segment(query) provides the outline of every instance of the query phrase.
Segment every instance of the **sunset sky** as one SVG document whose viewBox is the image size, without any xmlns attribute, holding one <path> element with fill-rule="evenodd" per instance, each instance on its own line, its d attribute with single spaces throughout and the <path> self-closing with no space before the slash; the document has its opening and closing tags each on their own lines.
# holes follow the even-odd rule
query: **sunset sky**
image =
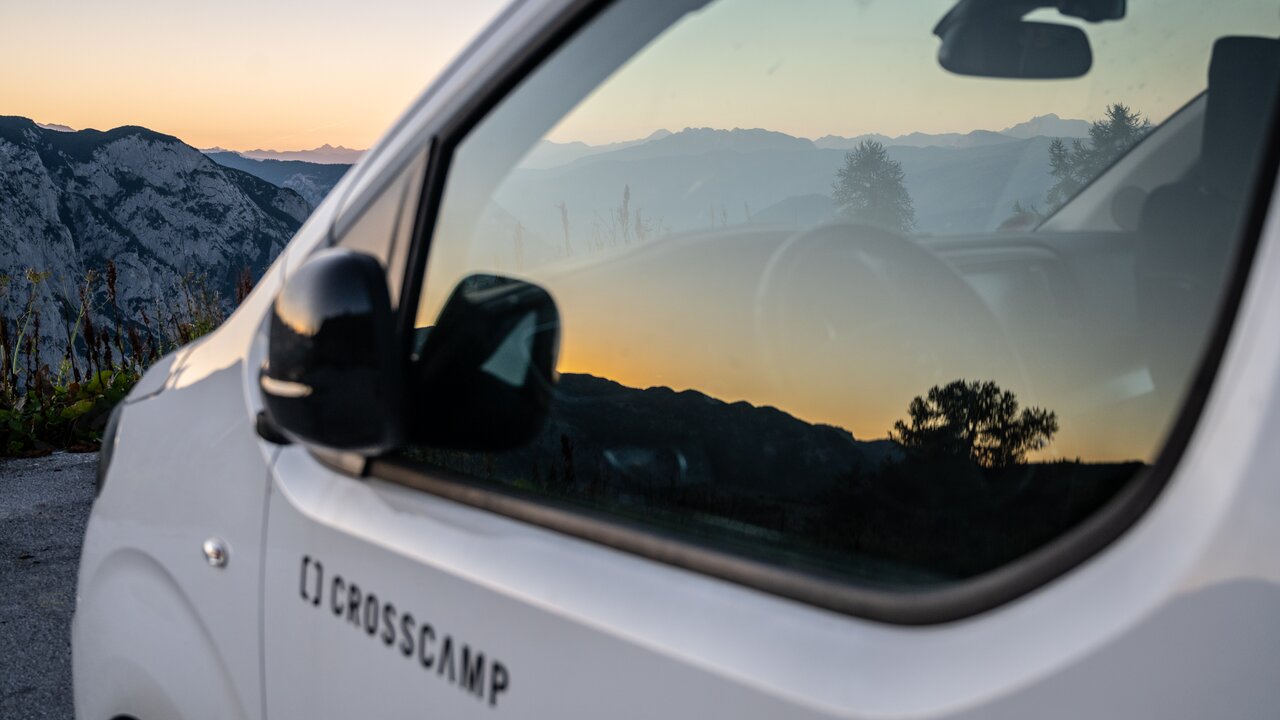
<svg viewBox="0 0 1280 720">
<path fill-rule="evenodd" d="M 547 127 L 552 140 L 600 143 L 644 137 L 657 129 L 760 127 L 801 136 L 995 131 L 1046 113 L 1093 120 L 1112 102 L 1124 102 L 1157 123 L 1204 89 L 1212 41 L 1226 34 L 1280 36 L 1280 11 L 1274 0 L 1239 0 L 1227 6 L 1195 0 L 1131 0 L 1126 21 L 1088 26 L 1095 66 L 1084 78 L 1034 82 L 958 77 L 939 68 L 933 27 L 956 0 L 736 1 L 711 4 L 674 25 L 575 108 L 553 106 L 556 93 L 538 93 L 512 118 L 521 123 L 546 121 L 519 151 L 524 152 Z M 405 0 L 176 3 L 171 0 L 129 0 L 117 3 L 69 1 L 12 4 L 4 10 L 6 37 L 0 48 L 0 113 L 86 129 L 141 124 L 203 148 L 298 150 L 328 144 L 367 149 L 507 0 Z M 709 262 L 726 279 L 697 277 L 682 291 L 670 279 L 689 266 L 687 257 L 645 259 L 643 274 L 621 260 L 607 296 L 547 255 L 547 279 L 563 304 L 567 326 L 563 370 L 601 374 L 634 386 L 694 387 L 722 399 L 775 405 L 810 421 L 839 424 L 861 437 L 881 437 L 911 397 L 935 382 L 973 376 L 998 363 L 995 356 L 966 364 L 952 358 L 916 378 L 900 371 L 899 356 L 867 354 L 861 327 L 839 327 L 824 315 L 796 311 L 792 335 L 765 338 L 792 354 L 778 359 L 760 351 L 760 328 L 744 319 L 698 323 L 687 310 L 705 297 L 741 296 L 737 307 L 753 307 L 757 265 Z M 442 275 L 418 320 L 429 325 L 446 292 L 466 273 L 500 267 L 504 252 L 526 257 L 540 238 L 559 238 L 561 216 L 550 201 L 537 208 L 540 218 L 510 215 L 520 203 L 486 181 L 471 189 L 454 172 L 446 199 L 469 210 L 442 212 L 438 246 L 454 245 L 455 259 L 433 246 L 431 272 Z M 999 382 L 1062 414 L 1065 428 L 1055 453 L 1107 459 L 1146 457 L 1164 431 L 1160 409 L 1126 405 L 1128 388 L 1098 400 L 1073 386 L 1033 395 L 1012 371 Z M 457 167 L 510 167 L 518 157 L 483 157 L 517 134 L 498 126 L 485 142 L 461 145 Z M 1100 364 L 1088 348 L 1060 360 L 1062 376 Z M 484 207 L 506 224 L 500 233 L 470 235 Z M 591 221 L 589 199 L 566 196 L 581 234 Z M 880 363 L 883 373 L 866 373 L 842 387 L 831 383 L 844 369 Z M 1099 371 L 1090 379 L 1102 395 L 1131 381 Z M 815 279 L 850 264 L 809 269 Z M 671 286 L 655 298 L 653 277 Z M 825 286 L 840 289 L 847 279 L 833 275 Z M 626 318 L 638 306 L 650 314 Z"/>
<path fill-rule="evenodd" d="M 104 129 L 131 123 L 172 134 L 197 147 L 301 149 L 325 144 L 368 148 L 444 66 L 503 6 L 507 0 L 370 0 L 357 5 L 343 0 L 202 3 L 138 0 L 109 3 L 70 0 L 54 3 L 10 3 L 4 10 L 6 37 L 0 48 L 0 113 L 27 116 L 40 122 Z M 658 127 L 676 130 L 688 125 L 764 127 L 806 137 L 832 134 L 935 132 L 998 129 L 1051 110 L 1065 117 L 1095 117 L 1102 98 L 1122 92 L 1131 104 L 1158 120 L 1177 107 L 1204 79 L 1204 67 L 1165 66 L 1158 77 L 1138 60 L 1169 44 L 1200 43 L 1227 32 L 1240 32 L 1212 3 L 1132 0 L 1129 15 L 1147 20 L 1091 27 L 1097 63 L 1136 70 L 1109 73 L 1107 87 L 1082 79 L 1070 93 L 1048 85 L 1007 84 L 1007 92 L 984 103 L 966 102 L 966 85 L 946 76 L 935 64 L 932 26 L 952 3 L 948 0 L 911 3 L 856 0 L 832 5 L 806 1 L 782 6 L 742 0 L 711 6 L 668 43 L 663 57 L 638 66 L 627 82 L 611 88 L 612 101 L 598 103 L 551 136 L 556 139 L 601 142 L 642 137 Z M 1272 0 L 1242 0 L 1233 15 L 1252 15 L 1258 34 L 1275 33 L 1280 14 Z M 858 92 L 830 93 L 831 68 L 858 82 Z M 907 97 L 894 90 L 906 86 L 932 90 Z M 715 94 L 686 91 L 697 86 L 718 88 Z M 779 91 L 793 100 L 777 102 Z"/>
<path fill-rule="evenodd" d="M 167 0 L 125 0 L 108 3 L 85 0 L 65 0 L 58 2 L 7 2 L 3 10 L 5 37 L 0 46 L 0 114 L 25 116 L 40 122 L 106 130 L 121 125 L 139 125 L 173 135 L 197 147 L 304 149 L 326 144 L 368 148 L 450 60 L 506 4 L 506 0 L 370 0 L 356 4 L 345 0 L 223 0 L 212 4 Z"/>
</svg>

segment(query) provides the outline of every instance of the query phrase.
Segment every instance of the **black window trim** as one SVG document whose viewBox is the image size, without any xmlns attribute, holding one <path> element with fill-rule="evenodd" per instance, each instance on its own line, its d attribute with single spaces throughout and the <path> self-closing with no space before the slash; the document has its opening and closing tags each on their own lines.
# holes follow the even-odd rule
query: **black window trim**
<svg viewBox="0 0 1280 720">
<path fill-rule="evenodd" d="M 422 466 L 396 457 L 371 458 L 363 467 L 366 475 L 632 554 L 839 613 L 895 625 L 932 625 L 965 619 L 1003 606 L 1070 572 L 1115 542 L 1146 513 L 1169 481 L 1191 439 L 1221 363 L 1246 286 L 1273 193 L 1280 154 L 1280 101 L 1271 108 L 1270 128 L 1242 229 L 1245 235 L 1238 246 L 1209 337 L 1187 395 L 1155 463 L 1137 475 L 1098 511 L 1053 541 L 1008 564 L 978 576 L 935 589 L 897 592 L 864 587 L 695 544 L 649 527 L 583 509 L 562 507 L 555 503 L 480 484 L 456 472 Z M 431 140 L 427 168 L 400 297 L 420 299 L 431 238 L 454 151 L 476 125 L 531 72 L 613 0 L 579 0 L 571 3 L 541 29 L 441 124 Z M 417 308 L 416 303 L 402 301 L 398 311 L 406 355 Z"/>
</svg>

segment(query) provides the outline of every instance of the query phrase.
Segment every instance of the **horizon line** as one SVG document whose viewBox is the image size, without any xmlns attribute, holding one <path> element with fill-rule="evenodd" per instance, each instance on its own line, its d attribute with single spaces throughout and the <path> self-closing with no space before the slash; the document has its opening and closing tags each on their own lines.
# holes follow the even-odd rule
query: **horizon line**
<svg viewBox="0 0 1280 720">
<path fill-rule="evenodd" d="M 641 137 L 632 137 L 596 142 L 588 142 L 584 140 L 556 140 L 544 135 L 539 141 L 560 145 L 580 143 L 589 147 L 598 147 L 620 143 L 635 143 L 649 139 L 655 134 L 662 132 L 672 135 L 691 130 L 711 130 L 728 132 L 757 130 L 779 134 L 798 139 L 813 142 L 827 138 L 851 139 L 868 136 L 876 136 L 891 140 L 897 140 L 917 135 L 931 136 L 954 135 L 964 136 L 979 132 L 1003 133 L 1018 126 L 1043 118 L 1051 118 L 1064 122 L 1093 122 L 1083 118 L 1066 118 L 1051 112 L 1040 115 L 1035 115 L 1023 121 L 998 130 L 980 127 L 967 130 L 953 130 L 938 132 L 913 131 L 894 135 L 873 131 L 843 135 L 832 132 L 812 137 L 761 127 L 745 127 L 721 128 L 706 126 L 686 126 L 680 130 L 672 131 L 666 128 L 659 128 Z M 76 128 L 59 122 L 45 122 L 27 118 L 43 129 L 58 132 L 79 132 L 84 131 L 109 132 L 125 127 L 141 127 L 164 134 L 169 134 L 201 152 L 264 153 L 304 153 L 328 150 L 353 152 L 363 154 L 373 148 L 354 148 L 328 142 L 311 148 L 282 149 L 258 147 L 250 149 L 239 149 L 226 147 L 219 143 L 205 147 L 199 147 L 184 140 L 179 135 L 169 133 L 142 125 L 124 124 L 105 130 L 92 127 Z"/>
</svg>

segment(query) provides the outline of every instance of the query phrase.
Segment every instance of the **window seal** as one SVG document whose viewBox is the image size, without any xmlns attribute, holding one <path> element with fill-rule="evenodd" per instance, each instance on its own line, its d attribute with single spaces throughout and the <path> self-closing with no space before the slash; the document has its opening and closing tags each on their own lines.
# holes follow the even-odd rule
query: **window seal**
<svg viewBox="0 0 1280 720">
<path fill-rule="evenodd" d="M 662 530 L 578 508 L 569 509 L 480 484 L 460 474 L 393 457 L 371 458 L 366 475 L 635 555 L 839 613 L 895 625 L 935 625 L 969 618 L 999 608 L 1065 575 L 1111 545 L 1136 524 L 1168 484 L 1192 438 L 1218 373 L 1247 284 L 1275 187 L 1280 153 L 1280 100 L 1271 107 L 1266 138 L 1241 227 L 1241 237 L 1190 387 L 1155 462 L 1132 479 L 1097 511 L 1054 540 L 997 569 L 935 589 L 899 591 L 870 588 L 712 548 L 666 534 Z M 401 298 L 421 297 L 427 256 L 453 153 L 466 135 L 532 71 L 613 0 L 581 0 L 569 4 L 452 114 L 444 119 L 432 141 Z M 408 352 L 417 303 L 402 302 L 399 309 L 404 352 Z"/>
</svg>

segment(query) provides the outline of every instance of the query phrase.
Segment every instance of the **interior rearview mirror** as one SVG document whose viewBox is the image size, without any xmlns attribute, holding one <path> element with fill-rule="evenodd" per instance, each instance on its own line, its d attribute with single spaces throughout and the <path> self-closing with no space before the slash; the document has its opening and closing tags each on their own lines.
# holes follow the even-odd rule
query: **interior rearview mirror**
<svg viewBox="0 0 1280 720">
<path fill-rule="evenodd" d="M 259 381 L 266 418 L 284 437 L 330 449 L 376 454 L 398 447 L 401 438 L 403 367 L 384 271 L 377 259 L 365 254 L 341 248 L 322 250 L 311 257 L 289 277 L 273 305 L 269 325 L 267 360 L 260 372 Z"/>
<path fill-rule="evenodd" d="M 441 448 L 473 450 L 502 450 L 532 441 L 544 424 L 551 406 L 559 341 L 559 313 L 549 293 L 532 283 L 493 275 L 472 275 L 461 281 L 448 298 L 434 326 L 416 330 L 409 374 L 410 442 Z"/>
<path fill-rule="evenodd" d="M 934 31 L 942 40 L 937 59 L 943 68 L 955 74 L 984 77 L 1038 79 L 1073 78 L 1086 74 L 1092 66 L 1092 51 L 1086 34 L 1077 27 L 1048 23 L 1023 21 L 1015 17 L 984 13 L 958 13 L 952 12 L 940 22 Z"/>
</svg>

